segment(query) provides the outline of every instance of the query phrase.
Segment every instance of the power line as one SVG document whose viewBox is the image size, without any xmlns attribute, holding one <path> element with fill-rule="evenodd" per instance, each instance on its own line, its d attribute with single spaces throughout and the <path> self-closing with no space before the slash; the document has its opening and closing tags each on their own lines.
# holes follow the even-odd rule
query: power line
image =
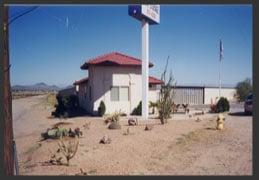
<svg viewBox="0 0 259 180">
<path fill-rule="evenodd" d="M 19 18 L 33 11 L 39 7 L 40 6 L 35 6 L 31 8 L 30 8 L 26 11 L 22 13 L 21 14 L 14 17 L 8 22 L 8 26 L 9 25 Z"/>
</svg>

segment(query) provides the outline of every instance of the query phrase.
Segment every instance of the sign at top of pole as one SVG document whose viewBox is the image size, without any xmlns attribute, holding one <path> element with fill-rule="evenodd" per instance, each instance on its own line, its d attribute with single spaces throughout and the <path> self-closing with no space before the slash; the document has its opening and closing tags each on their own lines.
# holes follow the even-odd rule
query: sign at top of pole
<svg viewBox="0 0 259 180">
<path fill-rule="evenodd" d="M 141 21 L 144 19 L 151 25 L 154 24 L 159 24 L 160 20 L 160 5 L 129 5 L 128 11 L 129 15 Z"/>
</svg>

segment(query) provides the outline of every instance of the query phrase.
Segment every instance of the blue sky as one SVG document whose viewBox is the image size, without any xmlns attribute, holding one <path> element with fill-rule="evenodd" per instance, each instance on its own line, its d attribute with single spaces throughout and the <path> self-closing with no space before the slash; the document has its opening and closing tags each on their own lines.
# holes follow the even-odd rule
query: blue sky
<svg viewBox="0 0 259 180">
<path fill-rule="evenodd" d="M 128 15 L 128 7 L 124 5 L 111 5 L 107 6 L 93 5 L 83 6 L 42 6 L 14 22 L 10 26 L 10 53 L 11 73 L 11 85 L 19 84 L 26 85 L 41 82 L 62 86 L 71 85 L 74 81 L 87 76 L 87 71 L 79 69 L 86 60 L 109 52 L 116 51 L 140 58 L 141 54 L 141 23 Z M 160 24 L 150 26 L 150 58 L 155 66 L 150 69 L 150 74 L 159 78 L 164 68 L 167 56 L 170 56 L 169 68 L 172 68 L 173 74 L 178 84 L 218 85 L 219 49 L 219 38 L 222 38 L 224 50 L 224 58 L 222 64 L 222 84 L 234 85 L 238 82 L 252 76 L 252 5 L 161 5 Z M 11 6 L 9 16 L 13 16 L 29 7 L 27 6 Z"/>
</svg>

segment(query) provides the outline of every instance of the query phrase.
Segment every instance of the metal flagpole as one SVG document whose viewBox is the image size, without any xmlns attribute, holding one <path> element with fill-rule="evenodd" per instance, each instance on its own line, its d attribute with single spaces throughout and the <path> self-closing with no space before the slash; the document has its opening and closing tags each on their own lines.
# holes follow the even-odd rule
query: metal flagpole
<svg viewBox="0 0 259 180">
<path fill-rule="evenodd" d="M 221 56 L 219 59 L 219 99 L 221 96 Z"/>
<path fill-rule="evenodd" d="M 142 21 L 142 117 L 144 120 L 148 120 L 148 83 L 149 65 L 149 26 L 148 22 L 144 19 Z"/>
<path fill-rule="evenodd" d="M 220 40 L 220 51 L 219 66 L 219 99 L 221 96 L 221 69 L 222 67 L 221 68 L 222 64 L 221 66 L 222 62 L 223 52 L 223 47 L 221 39 Z"/>
</svg>

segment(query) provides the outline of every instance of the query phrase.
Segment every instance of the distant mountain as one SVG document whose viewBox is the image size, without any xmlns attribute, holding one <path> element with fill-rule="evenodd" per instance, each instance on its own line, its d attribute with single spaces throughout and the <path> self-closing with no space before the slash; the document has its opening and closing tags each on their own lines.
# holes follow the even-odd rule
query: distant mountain
<svg viewBox="0 0 259 180">
<path fill-rule="evenodd" d="M 54 85 L 48 85 L 42 82 L 41 83 L 37 83 L 33 85 L 16 85 L 12 86 L 12 91 L 57 91 L 61 89 L 58 86 Z"/>
</svg>

